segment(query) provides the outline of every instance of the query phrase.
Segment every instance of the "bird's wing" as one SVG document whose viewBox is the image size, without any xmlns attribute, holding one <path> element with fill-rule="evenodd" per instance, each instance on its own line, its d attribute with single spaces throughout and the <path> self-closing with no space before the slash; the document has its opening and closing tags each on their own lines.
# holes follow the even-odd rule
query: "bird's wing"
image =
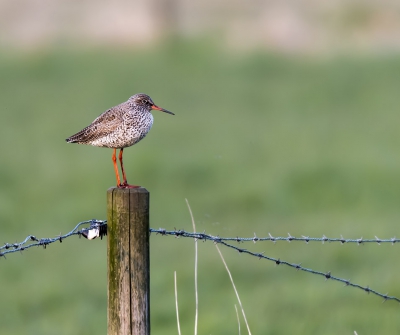
<svg viewBox="0 0 400 335">
<path fill-rule="evenodd" d="M 83 129 L 79 132 L 73 135 L 67 139 L 67 142 L 74 143 L 87 143 L 106 136 L 115 131 L 121 124 L 123 122 L 121 113 L 117 111 L 119 111 L 121 106 L 119 104 L 118 106 L 111 108 L 103 113 L 99 116 L 88 126 Z"/>
</svg>

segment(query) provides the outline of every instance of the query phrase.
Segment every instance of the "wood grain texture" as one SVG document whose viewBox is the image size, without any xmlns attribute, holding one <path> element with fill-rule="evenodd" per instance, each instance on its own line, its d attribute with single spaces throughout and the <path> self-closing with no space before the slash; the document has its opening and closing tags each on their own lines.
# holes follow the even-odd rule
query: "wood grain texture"
<svg viewBox="0 0 400 335">
<path fill-rule="evenodd" d="M 128 189 L 110 188 L 107 193 L 108 242 L 107 246 L 108 266 L 108 335 L 150 335 L 150 280 L 149 271 L 150 267 L 149 258 L 149 192 L 143 188 Z"/>
</svg>

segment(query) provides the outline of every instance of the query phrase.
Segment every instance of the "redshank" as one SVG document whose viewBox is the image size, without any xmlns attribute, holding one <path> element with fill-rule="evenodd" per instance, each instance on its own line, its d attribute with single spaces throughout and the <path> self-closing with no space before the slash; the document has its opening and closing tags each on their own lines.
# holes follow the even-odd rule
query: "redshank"
<svg viewBox="0 0 400 335">
<path fill-rule="evenodd" d="M 140 186 L 128 184 L 123 164 L 123 149 L 137 143 L 146 136 L 153 124 L 153 116 L 150 110 L 157 110 L 174 115 L 173 113 L 157 106 L 148 95 L 141 93 L 132 96 L 125 102 L 109 109 L 96 118 L 91 124 L 65 140 L 70 143 L 86 144 L 101 147 L 114 148 L 112 157 L 118 188 L 135 188 Z M 116 152 L 119 148 L 119 158 L 123 179 L 123 183 L 121 184 L 116 157 Z"/>
</svg>

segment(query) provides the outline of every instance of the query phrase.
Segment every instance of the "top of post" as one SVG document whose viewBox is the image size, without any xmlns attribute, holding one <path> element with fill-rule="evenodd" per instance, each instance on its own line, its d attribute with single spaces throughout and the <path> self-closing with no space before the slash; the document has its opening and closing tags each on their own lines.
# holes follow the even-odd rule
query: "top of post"
<svg viewBox="0 0 400 335">
<path fill-rule="evenodd" d="M 107 190 L 107 193 L 117 193 L 121 194 L 144 193 L 149 193 L 149 192 L 146 188 L 142 187 L 132 188 L 124 188 L 112 187 Z"/>
</svg>

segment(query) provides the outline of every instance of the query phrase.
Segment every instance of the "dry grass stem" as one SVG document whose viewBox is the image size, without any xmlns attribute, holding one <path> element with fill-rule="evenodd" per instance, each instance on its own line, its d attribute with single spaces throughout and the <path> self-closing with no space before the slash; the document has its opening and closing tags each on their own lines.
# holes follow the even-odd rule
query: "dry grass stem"
<svg viewBox="0 0 400 335">
<path fill-rule="evenodd" d="M 194 335 L 197 335 L 198 321 L 198 276 L 197 272 L 198 264 L 198 250 L 197 241 L 195 238 L 195 305 L 196 309 L 195 316 L 195 322 Z M 189 212 L 191 217 L 193 228 L 193 232 L 196 232 L 196 228 L 194 219 L 193 214 L 191 208 L 187 199 L 185 199 L 188 207 Z"/>
<path fill-rule="evenodd" d="M 175 294 L 176 310 L 177 322 L 178 330 L 178 334 L 181 335 L 180 326 L 179 315 L 178 304 L 177 287 L 176 271 L 174 271 L 174 278 Z"/>
<path fill-rule="evenodd" d="M 234 305 L 236 312 L 236 313 L 238 324 L 238 334 L 241 335 L 240 322 L 240 320 L 238 310 L 236 304 Z"/>
<path fill-rule="evenodd" d="M 227 265 L 219 248 L 218 245 L 215 245 L 217 249 L 224 264 L 229 276 L 235 292 L 241 309 L 247 327 L 248 333 L 250 335 L 251 335 L 251 332 L 247 321 L 243 307 L 236 288 L 231 274 Z"/>
</svg>

